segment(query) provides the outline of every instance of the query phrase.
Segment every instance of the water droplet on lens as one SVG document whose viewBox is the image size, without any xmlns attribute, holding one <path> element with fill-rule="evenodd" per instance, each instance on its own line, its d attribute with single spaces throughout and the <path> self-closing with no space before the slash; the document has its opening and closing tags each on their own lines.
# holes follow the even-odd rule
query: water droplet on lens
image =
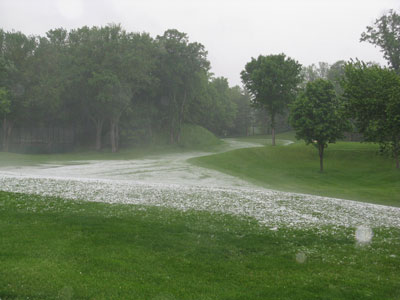
<svg viewBox="0 0 400 300">
<path fill-rule="evenodd" d="M 372 229 L 366 226 L 358 226 L 355 232 L 355 237 L 358 243 L 362 244 L 366 244 L 371 242 L 373 235 Z"/>
<path fill-rule="evenodd" d="M 300 252 L 296 254 L 296 261 L 299 263 L 304 263 L 306 260 L 306 254 L 302 252 Z"/>
</svg>

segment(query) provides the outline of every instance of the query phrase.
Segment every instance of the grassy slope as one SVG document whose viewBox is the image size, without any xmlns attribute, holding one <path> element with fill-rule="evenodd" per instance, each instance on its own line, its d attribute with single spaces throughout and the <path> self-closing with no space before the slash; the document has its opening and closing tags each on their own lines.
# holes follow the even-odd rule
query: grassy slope
<svg viewBox="0 0 400 300">
<path fill-rule="evenodd" d="M 376 145 L 348 142 L 340 142 L 336 144 L 331 144 L 326 150 L 324 162 L 325 166 L 325 172 L 321 174 L 319 170 L 319 159 L 316 149 L 300 142 L 288 146 L 264 147 L 244 149 L 192 159 L 191 162 L 201 166 L 215 169 L 244 179 L 266 187 L 286 191 L 305 193 L 349 199 L 396 206 L 400 206 L 400 172 L 394 168 L 394 162 L 390 159 L 377 155 L 377 149 Z M 291 138 L 289 133 L 280 138 L 286 139 Z M 254 136 L 248 140 L 254 140 Z"/>
<path fill-rule="evenodd" d="M 356 246 L 352 229 L 334 229 L 331 234 L 320 236 L 314 230 L 296 231 L 282 228 L 275 232 L 259 226 L 254 220 L 199 212 L 180 212 L 167 209 L 125 205 L 80 202 L 47 197 L 31 196 L 0 192 L 0 299 L 233 299 L 396 299 L 400 293 L 400 252 L 399 229 L 376 229 L 372 244 L 365 246 Z M 304 262 L 296 262 L 296 255 L 306 257 Z"/>
</svg>

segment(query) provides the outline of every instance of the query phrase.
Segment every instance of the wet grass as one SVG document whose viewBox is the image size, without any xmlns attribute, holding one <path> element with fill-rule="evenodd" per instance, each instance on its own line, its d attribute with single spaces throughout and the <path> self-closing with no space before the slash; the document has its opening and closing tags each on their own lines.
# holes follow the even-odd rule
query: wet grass
<svg viewBox="0 0 400 300">
<path fill-rule="evenodd" d="M 208 130 L 200 126 L 185 124 L 182 129 L 180 141 L 178 144 L 169 144 L 169 134 L 165 133 L 158 135 L 155 141 L 151 144 L 137 144 L 132 146 L 121 148 L 119 152 L 115 153 L 111 153 L 111 149 L 106 147 L 100 151 L 95 151 L 90 148 L 78 148 L 71 152 L 55 154 L 23 154 L 0 152 L 0 167 L 11 166 L 28 166 L 48 163 L 69 164 L 77 164 L 81 161 L 96 160 L 125 160 L 138 159 L 150 156 L 190 152 L 195 151 L 216 152 L 224 150 L 224 142 L 218 138 Z"/>
<path fill-rule="evenodd" d="M 101 151 L 96 151 L 84 149 L 78 149 L 75 151 L 69 153 L 55 154 L 24 154 L 0 152 L 0 167 L 16 166 L 30 166 L 49 163 L 66 164 L 79 164 L 79 161 L 102 160 L 126 160 L 139 159 L 151 156 L 157 156 L 170 154 L 181 153 L 196 151 L 217 152 L 223 149 L 224 145 L 223 141 L 218 140 L 218 143 L 206 147 L 203 145 L 185 146 L 173 145 L 159 145 L 139 146 L 121 149 L 118 153 L 112 153 L 108 149 Z"/>
<path fill-rule="evenodd" d="M 254 219 L 192 211 L 184 212 L 164 208 L 84 202 L 45 197 L 0 192 L 0 299 L 400 299 L 400 231 L 396 229 L 374 229 L 374 237 L 369 245 L 357 245 L 354 238 L 354 228 L 327 228 L 322 233 L 317 229 L 293 230 L 282 228 L 275 231 L 259 226 Z"/>
<path fill-rule="evenodd" d="M 283 191 L 295 192 L 341 198 L 387 205 L 400 206 L 400 171 L 395 169 L 395 165 L 392 159 L 378 155 L 378 146 L 371 144 L 352 142 L 339 142 L 335 144 L 330 144 L 325 153 L 324 165 L 325 169 L 323 173 L 319 173 L 319 157 L 315 147 L 305 145 L 301 141 L 287 146 L 279 145 L 275 147 L 267 146 L 263 147 L 243 149 L 193 159 L 189 160 L 199 166 L 210 168 L 236 176 L 262 186 Z M 253 140 L 253 137 L 242 140 Z"/>
</svg>

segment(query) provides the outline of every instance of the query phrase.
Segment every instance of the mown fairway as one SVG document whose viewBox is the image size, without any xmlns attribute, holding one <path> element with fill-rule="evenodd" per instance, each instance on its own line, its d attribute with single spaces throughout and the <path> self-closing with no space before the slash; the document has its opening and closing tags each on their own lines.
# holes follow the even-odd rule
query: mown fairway
<svg viewBox="0 0 400 300">
<path fill-rule="evenodd" d="M 271 230 L 258 224 L 254 219 L 192 211 L 184 212 L 162 208 L 140 206 L 81 202 L 49 197 L 32 196 L 0 192 L 0 234 L 1 238 L 0 257 L 0 299 L 400 299 L 400 231 L 396 229 L 375 229 L 372 244 L 358 245 L 354 237 L 354 228 L 333 228 L 325 230 L 322 235 L 318 228 L 298 230 L 283 228 Z"/>
<path fill-rule="evenodd" d="M 387 205 L 400 206 L 400 171 L 395 169 L 395 164 L 392 159 L 377 155 L 378 149 L 377 145 L 352 142 L 339 142 L 331 145 L 326 149 L 324 162 L 325 168 L 324 173 L 319 173 L 319 159 L 317 150 L 311 146 L 306 146 L 302 141 L 294 144 L 283 146 L 241 149 L 209 156 L 197 158 L 190 160 L 195 164 L 230 174 L 245 179 L 262 186 L 273 189 L 348 199 Z M 290 134 L 285 134 L 282 138 L 290 138 Z"/>
</svg>

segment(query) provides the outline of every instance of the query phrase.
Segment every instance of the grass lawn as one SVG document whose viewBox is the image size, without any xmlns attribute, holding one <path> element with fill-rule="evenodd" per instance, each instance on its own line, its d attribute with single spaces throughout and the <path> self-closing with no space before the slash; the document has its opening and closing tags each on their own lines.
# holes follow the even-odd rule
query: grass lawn
<svg viewBox="0 0 400 300">
<path fill-rule="evenodd" d="M 224 149 L 224 142 L 218 144 L 206 147 L 185 147 L 174 145 L 152 146 L 139 146 L 128 148 L 124 148 L 116 153 L 112 153 L 108 149 L 99 152 L 85 149 L 79 149 L 73 152 L 56 154 L 23 154 L 4 152 L 0 152 L 0 167 L 33 165 L 56 162 L 54 163 L 67 164 L 73 163 L 75 164 L 80 161 L 97 160 L 123 160 L 140 159 L 152 155 L 161 155 L 177 153 L 181 153 L 195 151 L 206 151 L 212 153 Z"/>
<path fill-rule="evenodd" d="M 312 146 L 307 146 L 302 142 L 295 143 L 287 146 L 279 145 L 273 147 L 268 145 L 268 141 L 264 136 L 267 146 L 255 148 L 243 149 L 192 159 L 191 162 L 197 165 L 218 170 L 244 179 L 265 187 L 279 190 L 342 198 L 387 205 L 400 206 L 400 171 L 395 169 L 394 160 L 377 155 L 378 148 L 376 145 L 352 142 L 340 142 L 329 145 L 325 152 L 324 165 L 324 173 L 319 173 L 319 159 L 317 150 Z M 251 137 L 243 140 L 255 141 L 264 137 Z M 290 139 L 292 133 L 288 133 L 279 138 Z"/>
<path fill-rule="evenodd" d="M 187 151 L 198 151 L 215 152 L 224 150 L 225 143 L 207 130 L 199 126 L 185 124 L 183 128 L 179 145 L 173 145 L 169 144 L 169 135 L 159 136 L 153 144 L 144 145 L 138 144 L 134 146 L 122 148 L 118 153 L 111 153 L 111 149 L 106 148 L 101 151 L 90 150 L 87 148 L 79 148 L 72 152 L 56 154 L 23 154 L 0 152 L 0 167 L 11 166 L 15 166 L 34 165 L 52 162 L 68 164 L 72 162 L 92 160 L 124 160 L 139 159 L 151 155 L 162 155 L 174 153 L 183 153 Z"/>
<path fill-rule="evenodd" d="M 371 244 L 362 246 L 355 243 L 353 228 L 335 228 L 322 235 L 315 229 L 297 230 L 281 228 L 275 232 L 259 226 L 253 219 L 191 211 L 183 212 L 161 208 L 84 202 L 0 192 L 0 299 L 272 299 L 400 299 L 400 229 L 375 229 Z"/>
</svg>

